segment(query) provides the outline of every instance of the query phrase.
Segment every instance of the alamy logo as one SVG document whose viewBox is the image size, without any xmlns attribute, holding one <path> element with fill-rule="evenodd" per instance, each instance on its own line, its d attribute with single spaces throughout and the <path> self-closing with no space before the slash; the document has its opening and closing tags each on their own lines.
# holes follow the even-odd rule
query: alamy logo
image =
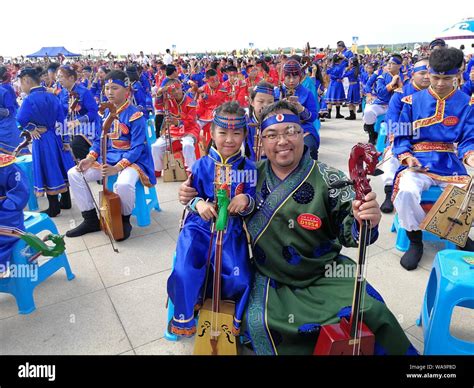
<svg viewBox="0 0 474 388">
<path fill-rule="evenodd" d="M 31 366 L 28 362 L 24 365 L 20 365 L 18 369 L 18 378 L 46 378 L 50 381 L 55 381 L 55 365 L 35 365 L 31 364 Z"/>
</svg>

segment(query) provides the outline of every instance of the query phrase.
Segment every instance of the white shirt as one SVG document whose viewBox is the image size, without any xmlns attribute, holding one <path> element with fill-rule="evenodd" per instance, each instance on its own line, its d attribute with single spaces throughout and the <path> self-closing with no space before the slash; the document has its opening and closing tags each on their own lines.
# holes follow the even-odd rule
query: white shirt
<svg viewBox="0 0 474 388">
<path fill-rule="evenodd" d="M 168 65 L 172 63 L 173 59 L 171 55 L 167 53 L 166 53 L 163 58 L 163 63 L 166 65 Z"/>
</svg>

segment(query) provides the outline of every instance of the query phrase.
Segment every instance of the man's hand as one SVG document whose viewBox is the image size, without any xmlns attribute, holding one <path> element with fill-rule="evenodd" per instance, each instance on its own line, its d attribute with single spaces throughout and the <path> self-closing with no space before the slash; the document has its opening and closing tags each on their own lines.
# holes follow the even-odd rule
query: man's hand
<svg viewBox="0 0 474 388">
<path fill-rule="evenodd" d="M 366 195 L 364 204 L 358 200 L 352 201 L 352 206 L 354 217 L 361 225 L 363 220 L 367 220 L 372 228 L 378 225 L 381 219 L 382 215 L 380 210 L 379 205 L 376 200 L 376 195 L 374 192 L 370 192 L 370 193 Z"/>
<path fill-rule="evenodd" d="M 191 182 L 192 176 L 189 176 L 187 180 L 182 183 L 179 189 L 178 194 L 179 201 L 182 205 L 186 205 L 194 198 L 198 195 L 198 194 L 194 187 L 191 186 Z"/>
<path fill-rule="evenodd" d="M 217 217 L 217 211 L 216 211 L 214 203 L 210 202 L 205 202 L 204 200 L 200 200 L 196 205 L 196 209 L 203 220 L 208 221 L 209 221 L 215 217 L 216 219 Z"/>
<path fill-rule="evenodd" d="M 63 146 L 63 150 L 67 152 L 71 151 L 71 147 L 69 143 L 64 143 Z"/>
<path fill-rule="evenodd" d="M 236 214 L 240 212 L 242 212 L 248 207 L 249 201 L 247 195 L 243 194 L 239 194 L 232 199 L 227 209 L 228 209 L 229 213 Z"/>
<path fill-rule="evenodd" d="M 87 158 L 81 160 L 76 168 L 79 171 L 84 172 L 86 171 L 93 165 L 94 161 L 94 160 Z"/>
<path fill-rule="evenodd" d="M 121 170 L 121 168 L 117 166 L 112 166 L 108 164 L 105 164 L 101 166 L 101 172 L 103 177 L 117 175 Z"/>
</svg>

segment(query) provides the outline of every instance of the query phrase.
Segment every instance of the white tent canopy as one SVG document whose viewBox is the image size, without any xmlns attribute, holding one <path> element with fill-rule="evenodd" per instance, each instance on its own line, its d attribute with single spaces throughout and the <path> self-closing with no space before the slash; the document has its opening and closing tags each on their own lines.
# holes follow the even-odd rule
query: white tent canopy
<svg viewBox="0 0 474 388">
<path fill-rule="evenodd" d="M 437 37 L 445 40 L 448 46 L 458 48 L 463 50 L 465 54 L 474 54 L 474 18 L 467 18 L 442 31 Z M 461 47 L 464 46 L 464 49 Z"/>
</svg>

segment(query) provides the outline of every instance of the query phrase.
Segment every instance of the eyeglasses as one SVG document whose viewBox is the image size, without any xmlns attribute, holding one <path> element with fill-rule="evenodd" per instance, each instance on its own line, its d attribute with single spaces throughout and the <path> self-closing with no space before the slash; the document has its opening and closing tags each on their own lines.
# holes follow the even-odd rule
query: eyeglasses
<svg viewBox="0 0 474 388">
<path fill-rule="evenodd" d="M 262 135 L 261 138 L 266 140 L 269 143 L 275 143 L 279 140 L 280 136 L 291 140 L 295 139 L 298 135 L 302 133 L 302 131 L 297 129 L 294 127 L 288 127 L 288 129 L 283 133 L 271 133 L 267 135 Z"/>
</svg>

